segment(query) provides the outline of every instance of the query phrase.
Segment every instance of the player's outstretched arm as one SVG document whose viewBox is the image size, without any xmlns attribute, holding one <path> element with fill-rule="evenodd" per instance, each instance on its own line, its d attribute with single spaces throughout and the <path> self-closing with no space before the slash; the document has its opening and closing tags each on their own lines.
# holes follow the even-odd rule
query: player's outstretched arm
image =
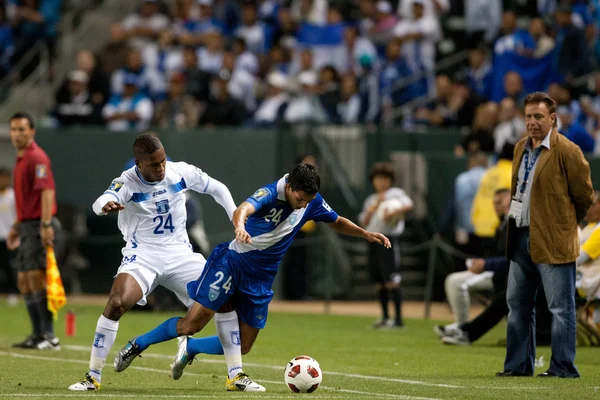
<svg viewBox="0 0 600 400">
<path fill-rule="evenodd" d="M 370 242 L 375 242 L 381 244 L 387 248 L 391 248 L 391 244 L 388 238 L 384 235 L 380 233 L 367 231 L 361 228 L 346 218 L 339 216 L 335 222 L 329 224 L 336 232 L 352 236 L 364 238 Z"/>
<path fill-rule="evenodd" d="M 231 194 L 229 190 L 226 185 L 219 181 L 211 177 L 210 182 L 207 189 L 205 193 L 211 195 L 217 203 L 223 207 L 227 213 L 230 220 L 232 220 L 234 211 L 236 210 L 236 206 Z"/>
<path fill-rule="evenodd" d="M 98 215 L 106 215 L 113 212 L 117 212 L 125 208 L 125 206 L 115 200 L 115 197 L 110 194 L 103 194 L 94 202 L 92 207 L 94 212 Z"/>
<path fill-rule="evenodd" d="M 238 242 L 248 244 L 253 243 L 250 236 L 245 229 L 245 222 L 247 218 L 255 212 L 255 208 L 250 202 L 244 202 L 234 211 L 232 221 L 235 229 L 236 239 Z"/>
</svg>

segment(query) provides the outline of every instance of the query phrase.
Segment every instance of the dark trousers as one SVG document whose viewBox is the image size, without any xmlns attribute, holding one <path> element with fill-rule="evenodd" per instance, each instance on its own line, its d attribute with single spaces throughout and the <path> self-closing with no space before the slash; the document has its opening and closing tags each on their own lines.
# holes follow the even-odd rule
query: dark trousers
<svg viewBox="0 0 600 400">
<path fill-rule="evenodd" d="M 9 251 L 6 246 L 6 241 L 0 239 L 0 290 L 1 290 L 9 294 L 14 294 L 18 293 L 16 282 L 16 269 L 14 265 L 14 251 Z"/>
</svg>

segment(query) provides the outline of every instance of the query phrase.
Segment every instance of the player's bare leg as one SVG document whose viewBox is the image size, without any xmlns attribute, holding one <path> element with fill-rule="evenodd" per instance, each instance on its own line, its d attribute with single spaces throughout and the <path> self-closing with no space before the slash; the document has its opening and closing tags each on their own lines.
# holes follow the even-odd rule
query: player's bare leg
<svg viewBox="0 0 600 400">
<path fill-rule="evenodd" d="M 107 355 L 115 341 L 118 328 L 118 320 L 144 296 L 141 288 L 133 276 L 126 273 L 120 273 L 113 283 L 106 306 L 102 315 L 98 321 L 93 342 L 89 367 L 89 371 L 86 375 L 84 380 L 70 386 L 68 390 L 79 391 L 85 391 L 96 390 L 100 388 L 101 376 L 101 372 L 106 360 Z"/>
</svg>

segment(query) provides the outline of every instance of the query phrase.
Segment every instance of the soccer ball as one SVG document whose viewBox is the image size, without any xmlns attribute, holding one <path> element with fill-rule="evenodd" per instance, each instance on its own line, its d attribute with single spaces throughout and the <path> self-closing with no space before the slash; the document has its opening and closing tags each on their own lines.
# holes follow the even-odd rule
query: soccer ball
<svg viewBox="0 0 600 400">
<path fill-rule="evenodd" d="M 286 383 L 291 391 L 297 393 L 312 393 L 317 389 L 322 380 L 322 372 L 318 362 L 309 356 L 298 356 L 291 360 L 285 368 L 284 377 Z"/>
</svg>

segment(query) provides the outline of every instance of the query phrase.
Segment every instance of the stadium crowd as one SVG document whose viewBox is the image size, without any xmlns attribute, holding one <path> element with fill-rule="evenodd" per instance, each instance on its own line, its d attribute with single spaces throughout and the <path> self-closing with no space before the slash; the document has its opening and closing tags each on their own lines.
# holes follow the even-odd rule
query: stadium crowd
<svg viewBox="0 0 600 400">
<path fill-rule="evenodd" d="M 520 111 L 525 93 L 545 89 L 558 101 L 563 132 L 586 152 L 594 152 L 600 113 L 600 75 L 577 79 L 591 73 L 600 60 L 599 31 L 600 1 L 541 0 L 530 2 L 491 0 L 487 1 L 411 0 L 392 1 L 380 0 L 264 0 L 260 1 L 192 0 L 155 1 L 142 0 L 137 11 L 110 27 L 110 39 L 98 53 L 82 50 L 76 55 L 76 65 L 56 94 L 56 105 L 52 114 L 58 127 L 77 124 L 104 125 L 115 131 L 153 127 L 175 129 L 229 125 L 264 128 L 281 123 L 302 122 L 399 126 L 409 129 L 421 126 L 464 128 L 466 138 L 456 147 L 456 154 L 477 150 L 499 153 L 505 141 L 514 143 L 525 130 Z M 454 52 L 468 51 L 464 67 L 448 71 L 435 67 L 450 43 Z M 453 15 L 464 16 L 464 33 L 454 38 L 443 22 Z"/>
</svg>

